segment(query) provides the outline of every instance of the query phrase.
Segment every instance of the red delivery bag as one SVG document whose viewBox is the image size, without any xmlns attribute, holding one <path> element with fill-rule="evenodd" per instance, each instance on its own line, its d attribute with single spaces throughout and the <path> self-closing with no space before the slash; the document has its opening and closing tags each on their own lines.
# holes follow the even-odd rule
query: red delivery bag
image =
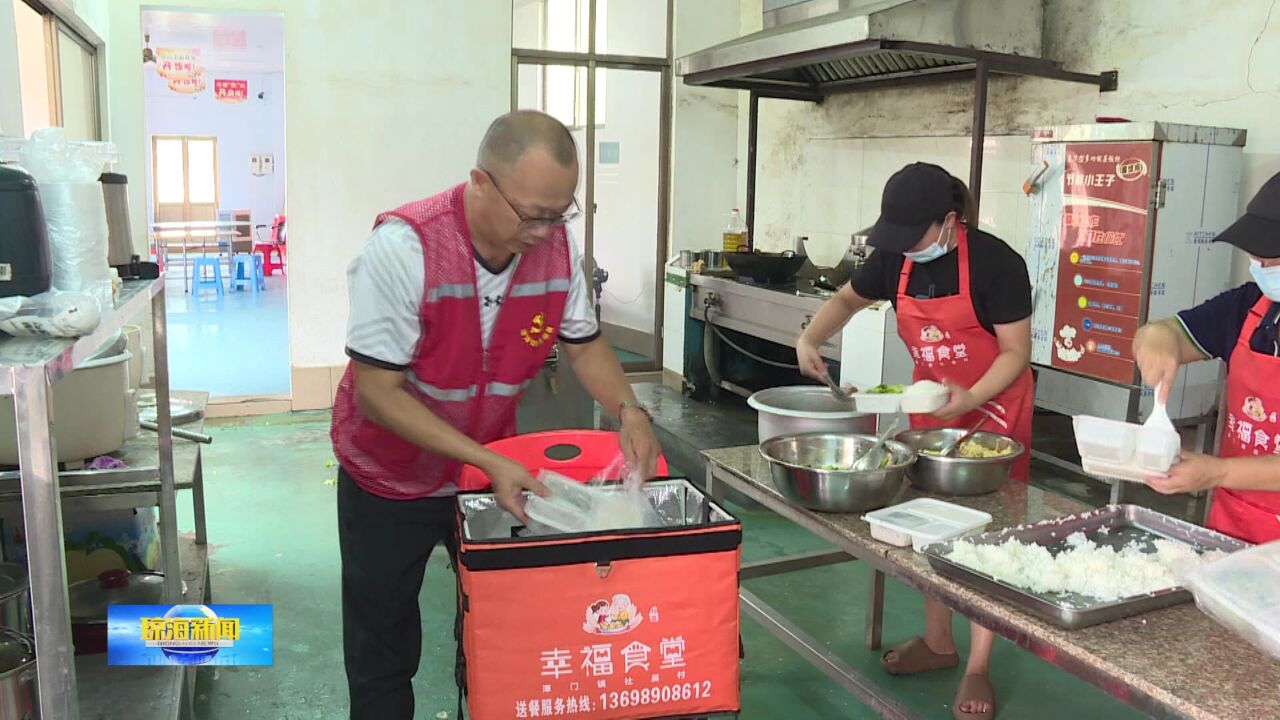
<svg viewBox="0 0 1280 720">
<path fill-rule="evenodd" d="M 682 478 L 648 482 L 645 492 L 664 521 L 660 527 L 592 533 L 521 536 L 519 522 L 499 508 L 491 493 L 465 493 L 458 495 L 458 682 L 472 720 L 562 717 L 580 720 L 633 720 L 739 712 L 739 582 L 741 523 Z"/>
</svg>

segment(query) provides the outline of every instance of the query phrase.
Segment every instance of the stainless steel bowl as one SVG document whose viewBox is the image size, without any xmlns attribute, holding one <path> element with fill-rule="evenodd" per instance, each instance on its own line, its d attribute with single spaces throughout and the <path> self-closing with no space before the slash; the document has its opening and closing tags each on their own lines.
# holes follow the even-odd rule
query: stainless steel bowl
<svg viewBox="0 0 1280 720">
<path fill-rule="evenodd" d="M 916 453 L 905 444 L 891 440 L 876 455 L 889 458 L 889 464 L 882 468 L 864 471 L 821 469 L 827 467 L 850 467 L 876 440 L 875 436 L 815 433 L 776 437 L 760 444 L 760 452 L 769 463 L 774 485 L 783 496 L 802 507 L 823 512 L 863 512 L 880 508 L 890 504 L 905 484 L 905 471 L 916 459 Z"/>
<path fill-rule="evenodd" d="M 910 430 L 896 436 L 897 440 L 911 447 L 919 456 L 907 474 L 912 484 L 923 491 L 954 496 L 979 495 L 995 491 L 1007 480 L 1013 464 L 1025 451 L 1023 445 L 1009 437 L 1000 434 L 980 431 L 969 440 L 991 449 L 1009 451 L 1006 455 L 994 458 L 968 458 L 931 456 L 926 451 L 944 449 L 965 433 L 965 429 L 940 429 Z"/>
</svg>

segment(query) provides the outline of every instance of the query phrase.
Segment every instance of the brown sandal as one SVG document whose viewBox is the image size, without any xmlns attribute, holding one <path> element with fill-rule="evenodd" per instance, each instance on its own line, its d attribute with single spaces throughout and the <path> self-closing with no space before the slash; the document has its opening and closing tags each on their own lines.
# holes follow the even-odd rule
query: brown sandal
<svg viewBox="0 0 1280 720">
<path fill-rule="evenodd" d="M 916 637 L 886 651 L 881 659 L 881 665 L 891 675 L 909 675 L 936 670 L 953 668 L 959 664 L 959 658 L 956 653 L 942 654 L 936 653 L 929 648 L 923 637 Z M 891 653 L 895 655 L 893 659 L 889 657 Z"/>
<path fill-rule="evenodd" d="M 996 715 L 995 693 L 988 676 L 984 674 L 967 674 L 962 678 L 952 705 L 953 717 L 957 720 L 992 720 Z M 964 703 L 983 702 L 990 708 L 987 712 L 966 712 L 960 708 Z"/>
</svg>

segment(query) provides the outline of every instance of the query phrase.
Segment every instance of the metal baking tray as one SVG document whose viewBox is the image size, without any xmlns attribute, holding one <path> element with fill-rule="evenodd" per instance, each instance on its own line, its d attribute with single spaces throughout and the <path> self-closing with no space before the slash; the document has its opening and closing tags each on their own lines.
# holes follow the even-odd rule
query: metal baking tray
<svg viewBox="0 0 1280 720">
<path fill-rule="evenodd" d="M 1212 549 L 1230 553 L 1249 544 L 1205 528 L 1135 505 L 1114 505 L 1033 525 L 1009 528 L 968 538 L 932 544 L 922 549 L 934 570 L 943 576 L 962 582 L 1008 602 L 1049 623 L 1065 629 L 1077 629 L 1108 622 L 1187 602 L 1191 599 L 1190 593 L 1177 586 L 1142 595 L 1111 601 L 1103 601 L 1067 593 L 1036 593 L 1005 583 L 986 574 L 955 563 L 944 557 L 954 542 L 970 542 L 981 545 L 1001 543 L 1011 538 L 1022 542 L 1042 545 L 1055 555 L 1066 548 L 1066 538 L 1076 532 L 1083 532 L 1089 540 L 1118 549 L 1136 540 L 1148 544 L 1159 537 L 1188 544 L 1201 553 Z"/>
</svg>

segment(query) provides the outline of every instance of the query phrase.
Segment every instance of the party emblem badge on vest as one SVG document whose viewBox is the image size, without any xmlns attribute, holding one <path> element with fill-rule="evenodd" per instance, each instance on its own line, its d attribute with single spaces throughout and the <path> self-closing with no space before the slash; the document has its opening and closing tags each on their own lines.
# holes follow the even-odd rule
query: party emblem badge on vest
<svg viewBox="0 0 1280 720">
<path fill-rule="evenodd" d="M 520 334 L 525 343 L 532 347 L 538 347 L 545 343 L 552 338 L 555 332 L 555 328 L 547 323 L 543 312 L 538 312 L 532 319 L 529 327 L 520 329 Z"/>
</svg>

